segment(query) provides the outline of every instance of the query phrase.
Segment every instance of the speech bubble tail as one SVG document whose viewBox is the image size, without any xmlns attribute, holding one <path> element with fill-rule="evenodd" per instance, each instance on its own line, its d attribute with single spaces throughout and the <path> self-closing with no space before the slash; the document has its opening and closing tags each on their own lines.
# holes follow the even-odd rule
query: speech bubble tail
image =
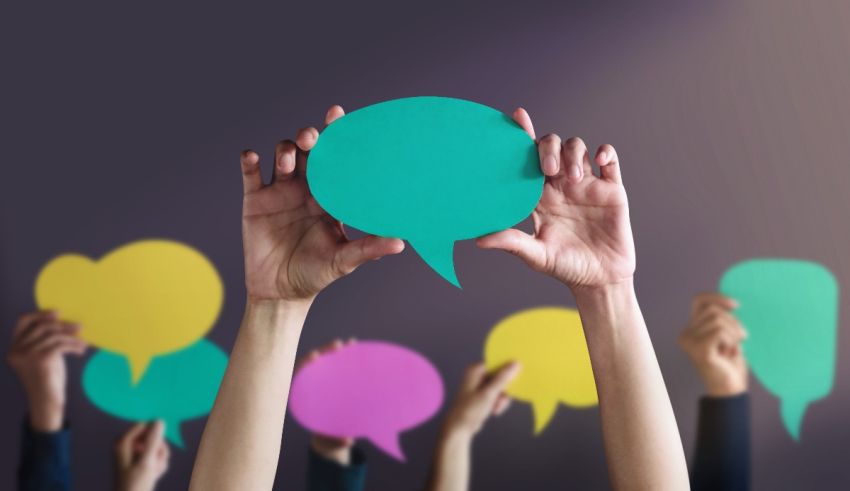
<svg viewBox="0 0 850 491">
<path fill-rule="evenodd" d="M 387 433 L 389 434 L 377 435 L 370 435 L 368 438 L 375 446 L 398 461 L 405 462 L 406 458 L 400 444 L 399 434 L 395 433 Z"/>
<path fill-rule="evenodd" d="M 792 438 L 795 442 L 799 442 L 802 422 L 805 412 L 808 406 L 808 402 L 804 401 L 788 400 L 782 400 L 780 404 L 780 411 L 783 423 Z"/>
<path fill-rule="evenodd" d="M 165 426 L 165 436 L 167 440 L 177 447 L 181 449 L 185 449 L 185 445 L 180 429 L 180 421 L 166 421 Z"/>
<path fill-rule="evenodd" d="M 137 386 L 151 362 L 151 357 L 144 354 L 131 353 L 127 355 L 127 361 L 130 369 L 131 379 L 131 383 L 133 386 Z"/>
<path fill-rule="evenodd" d="M 537 436 L 545 429 L 553 417 L 557 408 L 558 402 L 546 400 L 547 401 L 534 401 L 532 405 L 534 416 L 534 435 Z"/>
<path fill-rule="evenodd" d="M 453 256 L 454 246 L 454 241 L 444 241 L 433 239 L 420 239 L 415 241 L 411 240 L 410 242 L 412 246 L 423 260 L 435 271 L 452 284 L 458 288 L 462 288 L 456 275 Z"/>
</svg>

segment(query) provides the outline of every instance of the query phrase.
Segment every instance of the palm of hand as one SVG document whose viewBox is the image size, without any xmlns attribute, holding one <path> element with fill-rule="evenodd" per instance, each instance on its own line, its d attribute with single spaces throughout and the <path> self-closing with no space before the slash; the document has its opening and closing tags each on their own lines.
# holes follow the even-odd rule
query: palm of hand
<svg viewBox="0 0 850 491">
<path fill-rule="evenodd" d="M 325 259 L 334 256 L 337 246 L 345 237 L 338 223 L 325 213 L 310 194 L 305 177 L 294 176 L 289 179 L 276 181 L 264 188 L 245 194 L 243 208 L 243 236 L 245 243 L 253 245 L 245 251 L 246 281 L 249 295 L 259 298 L 308 298 L 313 296 L 339 276 L 337 262 Z"/>
<path fill-rule="evenodd" d="M 587 175 L 581 183 L 569 184 L 563 176 L 546 183 L 542 197 L 532 216 L 537 239 L 542 243 L 545 257 L 539 268 L 566 283 L 575 286 L 590 286 L 617 282 L 630 277 L 635 267 L 635 256 L 625 191 L 622 185 Z"/>
</svg>

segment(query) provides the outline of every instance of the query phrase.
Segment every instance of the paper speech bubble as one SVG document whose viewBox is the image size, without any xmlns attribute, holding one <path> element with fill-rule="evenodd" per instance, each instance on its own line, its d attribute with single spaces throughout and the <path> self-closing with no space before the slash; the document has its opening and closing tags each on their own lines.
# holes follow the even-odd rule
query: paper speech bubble
<svg viewBox="0 0 850 491">
<path fill-rule="evenodd" d="M 132 368 L 133 383 L 140 381 L 152 356 L 169 353 L 188 346 L 204 336 L 214 324 L 219 314 L 223 299 L 223 284 L 214 265 L 198 251 L 182 243 L 165 240 L 142 240 L 119 247 L 96 261 L 78 254 L 66 254 L 54 258 L 43 267 L 36 280 L 35 295 L 39 308 L 58 310 L 63 319 L 81 324 L 80 337 L 94 346 L 126 356 Z"/>
<path fill-rule="evenodd" d="M 444 391 L 441 377 L 433 365 L 421 355 L 405 347 L 381 341 L 361 341 L 322 356 L 299 370 L 292 383 L 289 407 L 295 419 L 310 431 L 328 436 L 366 438 L 383 451 L 398 460 L 404 461 L 405 457 L 399 442 L 399 434 L 423 423 L 435 414 L 442 404 Z"/>
<path fill-rule="evenodd" d="M 754 374 L 768 390 L 780 399 L 780 411 L 784 425 L 794 440 L 799 440 L 802 420 L 809 404 L 827 396 L 832 390 L 835 369 L 839 291 L 837 281 L 830 271 L 818 263 L 800 260 L 763 258 L 744 261 L 727 270 L 720 281 L 720 292 L 738 301 L 740 305 L 735 314 L 749 334 L 743 345 L 745 356 Z"/>
<path fill-rule="evenodd" d="M 137 384 L 132 384 L 130 368 L 125 357 L 105 351 L 99 351 L 91 357 L 84 369 L 82 377 L 83 390 L 91 402 L 106 413 L 130 421 L 164 420 L 166 438 L 182 449 L 184 445 L 179 426 L 182 422 L 208 414 L 212 407 L 227 364 L 227 355 L 214 343 L 204 339 L 183 350 L 153 358 L 143 379 Z"/>
<path fill-rule="evenodd" d="M 453 261 L 454 241 L 474 238 L 510 227 L 526 218 L 535 207 L 541 195 L 544 181 L 534 141 L 508 116 L 487 106 L 463 100 L 441 97 L 412 97 L 379 103 L 347 114 L 325 128 L 308 158 L 307 178 L 313 196 L 328 213 L 346 224 L 375 235 L 407 239 L 423 260 L 447 280 L 459 288 Z"/>
<path fill-rule="evenodd" d="M 558 307 L 538 307 L 517 312 L 503 319 L 491 330 L 485 343 L 484 360 L 488 369 L 494 370 L 511 361 L 518 361 L 522 367 L 520 373 L 508 387 L 506 391 L 511 397 L 532 403 L 534 415 L 534 434 L 540 434 L 552 419 L 559 403 L 578 408 L 592 407 L 599 404 L 589 355 L 579 314 L 573 309 Z"/>
</svg>

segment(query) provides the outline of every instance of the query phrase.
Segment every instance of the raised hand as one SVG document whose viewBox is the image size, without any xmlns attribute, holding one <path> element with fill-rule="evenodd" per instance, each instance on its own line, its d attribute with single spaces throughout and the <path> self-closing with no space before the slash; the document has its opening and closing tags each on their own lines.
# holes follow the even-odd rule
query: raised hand
<svg viewBox="0 0 850 491">
<path fill-rule="evenodd" d="M 491 415 L 499 416 L 507 410 L 510 404 L 510 399 L 504 391 L 507 386 L 519 373 L 521 367 L 516 363 L 508 364 L 493 373 L 488 373 L 483 363 L 478 363 L 468 368 L 456 398 L 451 407 L 445 421 L 445 431 L 459 431 L 471 436 L 477 434 Z"/>
<path fill-rule="evenodd" d="M 117 480 L 116 487 L 119 491 L 151 491 L 155 489 L 156 484 L 168 469 L 170 457 L 170 449 L 164 438 L 164 426 L 160 420 L 149 424 L 139 423 L 130 428 L 116 443 L 115 451 L 116 476 Z"/>
<path fill-rule="evenodd" d="M 402 240 L 369 236 L 352 241 L 347 238 L 341 223 L 329 216 L 318 204 L 309 191 L 306 179 L 307 154 L 318 141 L 319 131 L 312 127 L 300 130 L 296 139 L 281 141 L 276 147 L 273 178 L 269 184 L 264 184 L 261 174 L 258 154 L 250 150 L 243 151 L 241 159 L 244 192 L 243 211 L 243 241 L 245 257 L 246 283 L 249 299 L 268 300 L 311 301 L 321 290 L 335 280 L 350 273 L 365 262 L 401 252 L 405 246 Z M 326 125 L 345 114 L 340 106 L 332 106 L 326 116 Z"/>
<path fill-rule="evenodd" d="M 42 311 L 24 314 L 19 319 L 14 330 L 10 351 L 7 355 L 7 361 L 21 382 L 28 400 L 30 423 L 34 431 L 49 432 L 60 430 L 63 424 L 66 395 L 67 373 L 64 356 L 69 355 L 81 356 L 88 345 L 77 337 L 80 326 L 60 321 L 54 311 Z"/>
<path fill-rule="evenodd" d="M 705 384 L 708 395 L 716 397 L 726 397 L 741 394 L 748 389 L 748 368 L 741 345 L 748 334 L 730 311 L 738 306 L 736 301 L 716 293 L 701 293 L 693 299 L 690 321 L 679 337 L 679 344 L 692 360 Z"/>
<path fill-rule="evenodd" d="M 584 142 L 579 138 L 574 137 L 562 142 L 558 135 L 549 134 L 537 141 L 542 171 L 546 177 L 542 196 L 532 215 L 534 230 L 532 236 L 517 229 L 510 229 L 479 238 L 477 243 L 481 248 L 506 250 L 518 256 L 534 269 L 556 278 L 575 290 L 609 285 L 631 280 L 635 269 L 635 255 L 626 194 L 622 182 L 616 150 L 610 145 L 601 145 L 592 160 L 599 169 L 599 176 L 594 175 L 589 152 Z M 534 139 L 535 135 L 530 118 L 525 110 L 520 108 L 514 112 L 513 117 Z"/>
</svg>

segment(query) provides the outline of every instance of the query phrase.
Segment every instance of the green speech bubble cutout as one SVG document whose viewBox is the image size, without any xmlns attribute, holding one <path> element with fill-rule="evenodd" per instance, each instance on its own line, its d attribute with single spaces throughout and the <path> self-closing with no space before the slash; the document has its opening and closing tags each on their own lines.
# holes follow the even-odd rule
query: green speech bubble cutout
<svg viewBox="0 0 850 491">
<path fill-rule="evenodd" d="M 204 339 L 180 351 L 154 357 L 143 378 L 134 385 L 131 380 L 131 371 L 125 356 L 105 351 L 98 351 L 86 364 L 82 377 L 83 390 L 91 402 L 105 412 L 117 417 L 131 421 L 165 420 L 165 437 L 180 448 L 185 447 L 179 428 L 182 421 L 206 415 L 212 407 L 227 364 L 228 357 L 216 344 Z"/>
<path fill-rule="evenodd" d="M 513 226 L 526 218 L 539 201 L 544 183 L 535 143 L 523 129 L 504 113 L 474 102 L 444 97 L 412 97 L 383 102 L 354 111 L 335 121 L 324 130 L 308 157 L 307 178 L 312 194 L 325 211 L 346 224 L 375 235 L 406 239 L 428 265 L 455 286 L 460 287 L 455 271 L 453 256 L 454 242 L 477 237 Z"/>
<path fill-rule="evenodd" d="M 784 425 L 794 440 L 799 441 L 802 421 L 808 405 L 827 396 L 832 391 L 836 359 L 837 329 L 839 290 L 836 279 L 830 271 L 818 263 L 800 260 L 763 258 L 744 261 L 735 265 L 725 272 L 720 282 L 720 292 L 738 301 L 741 306 L 734 312 L 749 334 L 743 345 L 745 356 L 754 374 L 768 390 L 780 399 L 780 411 Z"/>
</svg>

